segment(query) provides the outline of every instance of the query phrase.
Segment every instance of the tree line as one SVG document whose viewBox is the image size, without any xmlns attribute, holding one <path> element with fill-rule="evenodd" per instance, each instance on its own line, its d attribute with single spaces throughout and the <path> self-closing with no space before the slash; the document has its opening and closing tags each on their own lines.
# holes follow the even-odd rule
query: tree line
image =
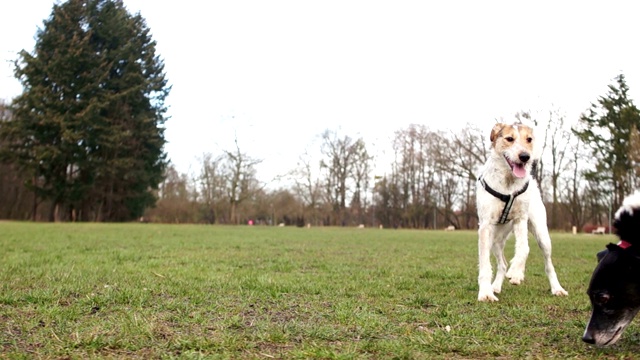
<svg viewBox="0 0 640 360">
<path fill-rule="evenodd" d="M 267 190 L 259 180 L 255 168 L 260 160 L 243 153 L 236 143 L 236 148 L 217 157 L 208 154 L 202 158 L 201 170 L 195 175 L 179 174 L 173 167 L 161 186 L 157 206 L 146 213 L 153 221 L 234 224 L 244 224 L 250 220 L 261 224 L 314 225 L 356 225 L 411 228 L 441 228 L 452 226 L 461 229 L 475 229 L 477 225 L 475 198 L 477 174 L 489 155 L 488 130 L 469 123 L 460 130 L 437 130 L 424 125 L 417 124 L 395 131 L 392 144 L 393 161 L 384 174 L 373 173 L 373 158 L 365 141 L 329 130 L 321 134 L 320 160 L 305 153 L 288 176 L 292 185 L 275 190 Z M 629 91 L 624 75 L 620 74 L 608 88 L 608 92 L 599 98 L 577 119 L 570 121 L 558 109 L 535 115 L 525 112 L 514 115 L 515 119 L 526 119 L 537 124 L 537 138 L 543 150 L 543 157 L 536 167 L 535 176 L 540 185 L 551 228 L 569 231 L 574 226 L 581 231 L 590 231 L 591 227 L 609 225 L 610 217 L 621 204 L 624 196 L 636 190 L 640 157 L 640 113 L 628 95 Z"/>
<path fill-rule="evenodd" d="M 71 0 L 53 6 L 52 13 L 37 34 L 34 52 L 21 51 L 15 65 L 15 75 L 23 84 L 23 93 L 0 108 L 0 218 L 45 221 L 149 221 L 177 223 L 294 225 L 301 226 L 374 226 L 412 228 L 477 228 L 475 200 L 476 176 L 488 155 L 488 130 L 469 124 L 460 130 L 440 130 L 419 123 L 395 131 L 391 147 L 393 159 L 382 173 L 373 166 L 382 160 L 374 157 L 367 141 L 328 129 L 322 133 L 320 147 L 304 153 L 276 189 L 261 181 L 257 169 L 262 160 L 243 151 L 236 140 L 235 147 L 216 154 L 202 154 L 197 172 L 190 174 L 181 173 L 168 161 L 164 148 L 165 100 L 170 91 L 163 64 L 143 17 L 128 13 L 121 0 Z M 640 159 L 640 113 L 630 98 L 624 74 L 615 77 L 606 94 L 596 99 L 578 119 L 566 119 L 558 109 L 544 114 L 523 112 L 513 117 L 526 118 L 538 125 L 538 137 L 544 153 L 535 173 L 547 206 L 550 228 L 567 230 L 607 224 L 611 214 L 621 204 L 623 197 L 636 189 Z"/>
</svg>

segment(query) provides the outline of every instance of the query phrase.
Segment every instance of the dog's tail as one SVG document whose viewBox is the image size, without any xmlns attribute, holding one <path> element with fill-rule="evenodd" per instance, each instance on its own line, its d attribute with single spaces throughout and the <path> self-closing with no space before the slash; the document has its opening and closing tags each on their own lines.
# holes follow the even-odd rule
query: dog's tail
<svg viewBox="0 0 640 360">
<path fill-rule="evenodd" d="M 622 205 L 615 214 L 614 224 L 615 232 L 621 240 L 623 240 L 631 244 L 640 245 L 640 192 L 635 192 L 634 194 L 625 198 Z"/>
</svg>

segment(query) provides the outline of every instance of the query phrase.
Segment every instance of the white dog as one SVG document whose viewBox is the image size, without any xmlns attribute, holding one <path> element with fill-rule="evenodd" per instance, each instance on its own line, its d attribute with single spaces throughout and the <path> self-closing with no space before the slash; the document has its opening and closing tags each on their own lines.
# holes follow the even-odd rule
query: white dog
<svg viewBox="0 0 640 360">
<path fill-rule="evenodd" d="M 505 276 L 510 279 L 511 284 L 520 284 L 524 278 L 525 266 L 529 251 L 528 238 L 528 226 L 543 253 L 545 264 L 545 271 L 549 280 L 552 294 L 559 296 L 569 295 L 559 283 L 551 258 L 551 244 L 546 221 L 546 213 L 536 181 L 530 176 L 532 163 L 540 157 L 532 127 L 517 123 L 511 124 L 496 123 L 490 134 L 491 151 L 477 184 L 477 205 L 479 220 L 479 271 L 478 282 L 479 286 L 478 301 L 499 301 L 495 294 L 500 293 Z M 506 240 L 512 231 L 516 235 L 515 254 L 508 271 L 504 251 Z M 493 251 L 497 264 L 496 276 L 492 284 L 492 269 L 490 255 Z"/>
</svg>

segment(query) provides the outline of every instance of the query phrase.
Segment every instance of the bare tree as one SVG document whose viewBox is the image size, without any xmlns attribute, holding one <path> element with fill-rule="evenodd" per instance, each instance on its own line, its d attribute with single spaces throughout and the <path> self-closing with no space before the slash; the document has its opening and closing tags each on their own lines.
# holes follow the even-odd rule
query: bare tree
<svg viewBox="0 0 640 360">
<path fill-rule="evenodd" d="M 396 168 L 396 164 L 392 164 L 391 174 L 386 175 L 377 181 L 374 186 L 374 200 L 376 204 L 375 217 L 386 227 L 392 227 L 396 228 L 402 224 L 403 218 L 403 195 L 398 185 L 399 181 L 398 171 Z"/>
<path fill-rule="evenodd" d="M 579 138 L 572 136 L 569 140 L 569 146 L 567 154 L 569 156 L 566 167 L 564 172 L 565 176 L 560 176 L 558 180 L 559 184 L 559 188 L 565 190 L 559 192 L 561 205 L 564 211 L 568 216 L 569 223 L 581 230 L 588 220 L 589 215 L 585 207 L 593 204 L 591 200 L 587 189 L 588 183 L 583 175 L 584 167 L 579 164 L 584 163 L 588 163 L 590 156 L 584 149 L 584 145 Z"/>
<path fill-rule="evenodd" d="M 330 204 L 335 215 L 340 218 L 342 223 L 345 224 L 345 213 L 347 202 L 347 198 L 350 188 L 349 179 L 354 159 L 354 141 L 350 136 L 338 137 L 337 133 L 332 131 L 326 130 L 322 135 L 323 142 L 321 146 L 321 152 L 325 158 L 321 162 L 321 167 L 324 171 L 324 195 L 328 204 Z M 335 216 L 333 221 L 335 224 Z"/>
<path fill-rule="evenodd" d="M 235 150 L 231 151 L 224 151 L 225 154 L 221 165 L 225 182 L 226 194 L 229 205 L 229 220 L 231 223 L 238 224 L 240 220 L 237 213 L 238 205 L 250 198 L 255 191 L 260 188 L 259 184 L 257 180 L 255 166 L 262 162 L 262 160 L 252 158 L 240 150 L 237 139 L 235 139 Z"/>
<path fill-rule="evenodd" d="M 219 156 L 215 158 L 208 153 L 203 155 L 201 172 L 198 178 L 199 186 L 199 198 L 202 205 L 202 218 L 207 223 L 213 224 L 217 222 L 219 214 L 223 211 L 222 205 L 225 195 L 225 178 L 223 172 L 222 163 L 224 158 Z"/>
<path fill-rule="evenodd" d="M 424 210 L 424 200 L 420 195 L 419 174 L 424 174 L 424 160 L 420 146 L 420 131 L 427 131 L 426 127 L 422 126 L 411 125 L 408 129 L 396 131 L 393 143 L 395 157 L 395 161 L 391 178 L 391 188 L 396 190 L 399 197 L 395 199 L 401 218 L 397 220 L 400 226 L 417 226 L 416 222 L 421 222 L 418 219 Z"/>
<path fill-rule="evenodd" d="M 319 174 L 321 169 L 318 161 L 317 168 L 313 165 L 315 162 L 309 152 L 305 151 L 300 157 L 296 168 L 291 173 L 294 183 L 294 191 L 301 200 L 306 210 L 304 215 L 308 218 L 307 220 L 316 225 L 318 224 L 318 211 L 320 206 L 322 189 Z"/>
<path fill-rule="evenodd" d="M 444 156 L 440 165 L 452 176 L 458 179 L 461 193 L 460 200 L 460 211 L 463 218 L 461 223 L 455 225 L 466 228 L 474 228 L 477 224 L 477 214 L 475 198 L 475 194 L 477 175 L 488 157 L 487 139 L 489 138 L 489 132 L 480 128 L 476 125 L 469 123 L 459 131 L 451 133 L 452 139 L 450 150 L 444 153 L 450 156 Z"/>
<path fill-rule="evenodd" d="M 364 211 L 367 207 L 367 202 L 366 195 L 368 191 L 371 172 L 371 166 L 372 156 L 370 156 L 362 139 L 358 139 L 352 146 L 351 151 L 353 154 L 351 170 L 351 175 L 354 184 L 354 188 L 352 196 L 352 200 L 350 206 L 359 223 L 364 223 Z"/>
<path fill-rule="evenodd" d="M 164 181 L 159 185 L 158 196 L 158 200 L 154 208 L 147 209 L 143 217 L 145 219 L 158 222 L 177 223 L 192 223 L 197 221 L 197 195 L 196 191 L 187 175 L 179 173 L 171 163 L 165 171 Z"/>
<path fill-rule="evenodd" d="M 304 226 L 303 205 L 301 201 L 296 196 L 294 193 L 287 189 L 279 189 L 268 195 L 270 203 L 274 223 L 283 223 L 286 225 Z"/>
<path fill-rule="evenodd" d="M 558 228 L 559 224 L 559 182 L 561 174 L 566 170 L 568 159 L 566 159 L 567 150 L 571 141 L 572 133 L 565 126 L 564 117 L 559 114 L 559 111 L 549 111 L 549 118 L 546 125 L 544 137 L 544 143 L 547 151 L 545 159 L 549 159 L 550 171 L 549 177 L 551 188 L 551 200 L 550 219 L 549 224 L 551 228 Z M 538 172 L 542 173 L 545 169 L 543 160 Z"/>
<path fill-rule="evenodd" d="M 451 155 L 447 157 L 443 157 L 444 163 L 440 165 L 445 167 L 450 173 L 464 179 L 477 180 L 476 176 L 481 166 L 486 162 L 488 155 L 487 139 L 489 138 L 489 131 L 482 129 L 472 123 L 468 123 L 458 132 L 451 132 L 452 140 L 452 145 L 447 153 Z"/>
<path fill-rule="evenodd" d="M 437 205 L 435 196 L 436 168 L 435 163 L 436 159 L 435 148 L 440 140 L 440 134 L 432 131 L 424 125 L 411 125 L 407 129 L 396 131 L 393 143 L 395 158 L 392 175 L 388 180 L 387 189 L 393 191 L 395 201 L 399 207 L 397 210 L 402 218 L 394 220 L 400 223 L 396 225 L 421 228 L 428 227 L 432 219 L 430 215 Z"/>
</svg>

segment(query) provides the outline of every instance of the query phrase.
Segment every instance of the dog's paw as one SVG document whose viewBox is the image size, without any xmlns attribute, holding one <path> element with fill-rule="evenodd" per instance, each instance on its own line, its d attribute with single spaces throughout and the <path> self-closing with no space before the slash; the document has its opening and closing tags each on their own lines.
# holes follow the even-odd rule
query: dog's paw
<svg viewBox="0 0 640 360">
<path fill-rule="evenodd" d="M 494 294 L 498 294 L 501 293 L 502 281 L 498 281 L 498 279 L 496 279 L 492 284 L 492 286 L 491 287 Z"/>
<path fill-rule="evenodd" d="M 512 268 L 510 268 L 506 274 L 506 276 L 509 280 L 510 283 L 514 285 L 518 285 L 522 283 L 524 280 L 524 271 L 518 269 L 517 271 L 513 266 Z"/>
<path fill-rule="evenodd" d="M 552 294 L 556 296 L 568 296 L 568 292 L 561 287 L 560 288 L 554 289 L 552 289 Z"/>
<path fill-rule="evenodd" d="M 484 293 L 480 292 L 478 295 L 478 301 L 485 302 L 496 302 L 500 300 L 491 292 L 485 293 Z"/>
<path fill-rule="evenodd" d="M 510 277 L 509 282 L 514 285 L 520 285 L 524 279 L 524 275 L 517 275 L 519 276 L 514 276 Z"/>
</svg>

